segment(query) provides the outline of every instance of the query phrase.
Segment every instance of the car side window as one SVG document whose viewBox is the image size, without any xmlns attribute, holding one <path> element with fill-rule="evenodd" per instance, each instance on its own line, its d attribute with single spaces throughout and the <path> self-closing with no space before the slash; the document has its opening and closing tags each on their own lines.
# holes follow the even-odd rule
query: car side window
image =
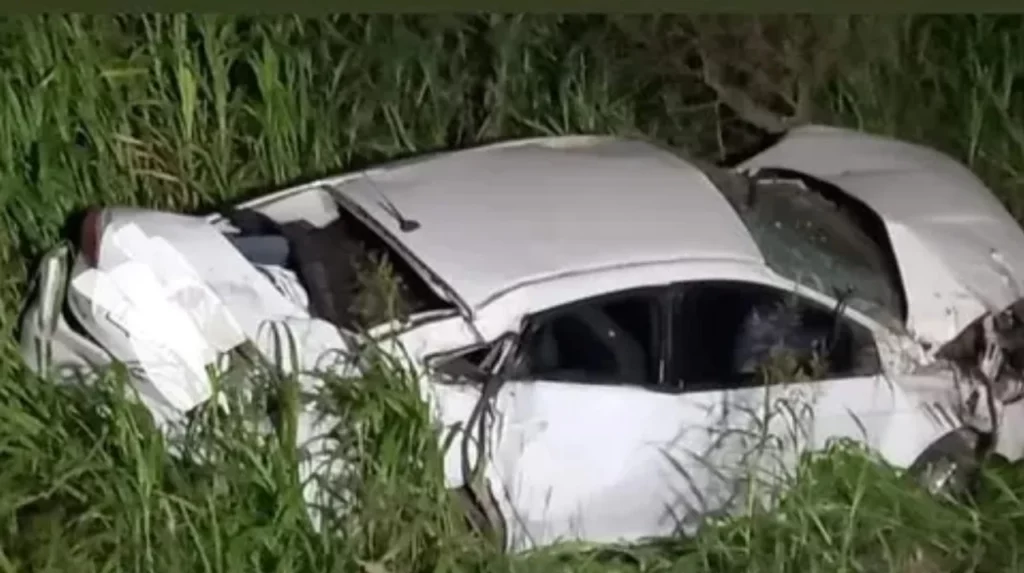
<svg viewBox="0 0 1024 573">
<path fill-rule="evenodd" d="M 592 299 L 545 312 L 528 319 L 517 359 L 511 376 L 518 380 L 539 380 L 602 384 L 623 384 L 646 385 L 657 383 L 661 364 L 660 339 L 660 302 L 656 291 L 644 290 Z"/>
<path fill-rule="evenodd" d="M 773 382 L 822 380 L 876 374 L 881 368 L 873 336 L 868 330 L 835 310 L 801 298 L 794 293 L 754 284 L 730 281 L 709 281 L 684 285 L 678 292 L 673 303 L 669 344 L 672 364 L 671 385 L 697 391 L 741 387 Z"/>
</svg>

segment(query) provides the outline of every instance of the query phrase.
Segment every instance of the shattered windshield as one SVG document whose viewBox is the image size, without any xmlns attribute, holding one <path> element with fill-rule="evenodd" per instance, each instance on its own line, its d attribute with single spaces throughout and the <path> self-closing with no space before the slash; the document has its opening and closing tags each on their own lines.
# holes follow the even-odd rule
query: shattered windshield
<svg viewBox="0 0 1024 573">
<path fill-rule="evenodd" d="M 850 306 L 888 324 L 901 324 L 902 302 L 899 278 L 894 275 L 883 247 L 849 215 L 841 211 L 836 205 L 796 179 L 784 178 L 749 177 L 712 168 L 708 173 L 736 210 L 757 243 L 768 265 L 779 274 L 835 298 L 844 297 Z"/>
</svg>

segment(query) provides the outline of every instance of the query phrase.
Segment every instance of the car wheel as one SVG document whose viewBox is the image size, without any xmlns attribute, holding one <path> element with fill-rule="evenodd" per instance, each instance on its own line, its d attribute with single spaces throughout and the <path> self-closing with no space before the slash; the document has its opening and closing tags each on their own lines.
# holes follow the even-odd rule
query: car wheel
<svg viewBox="0 0 1024 573">
<path fill-rule="evenodd" d="M 979 445 L 982 437 L 975 431 L 964 428 L 950 433 L 934 443 L 911 465 L 908 472 L 923 488 L 934 495 L 946 495 L 958 499 L 971 496 L 975 493 L 979 481 L 980 467 Z"/>
</svg>

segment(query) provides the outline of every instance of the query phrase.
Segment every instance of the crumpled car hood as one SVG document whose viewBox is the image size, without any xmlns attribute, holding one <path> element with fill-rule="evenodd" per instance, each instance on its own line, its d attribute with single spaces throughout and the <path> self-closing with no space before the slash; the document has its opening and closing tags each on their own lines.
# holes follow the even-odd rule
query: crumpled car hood
<svg viewBox="0 0 1024 573">
<path fill-rule="evenodd" d="M 774 145 L 741 164 L 740 169 L 781 168 L 802 172 L 835 186 L 875 211 L 883 220 L 897 260 L 907 301 L 907 328 L 916 338 L 934 348 L 952 341 L 984 315 L 1006 309 L 1024 296 L 1024 231 L 987 188 L 970 170 L 938 151 L 887 138 L 844 129 L 821 126 L 795 128 Z"/>
<path fill-rule="evenodd" d="M 275 288 L 274 283 L 245 259 L 218 230 L 202 219 L 157 211 L 120 209 L 116 218 L 107 222 L 96 267 L 75 273 L 68 288 L 69 304 L 113 358 L 135 365 L 133 383 L 144 406 L 148 409 L 159 429 L 172 434 L 180 430 L 188 412 L 215 396 L 209 369 L 221 370 L 223 354 L 245 344 L 285 374 L 294 375 L 303 392 L 317 394 L 323 380 L 307 373 L 329 371 L 345 376 L 355 372 L 351 359 L 356 336 L 315 317 Z M 329 501 L 331 495 L 309 476 L 344 471 L 330 453 L 329 431 L 341 421 L 319 410 L 315 404 L 304 404 L 297 413 L 295 445 L 305 454 L 299 468 L 312 523 L 320 524 L 319 508 Z"/>
</svg>

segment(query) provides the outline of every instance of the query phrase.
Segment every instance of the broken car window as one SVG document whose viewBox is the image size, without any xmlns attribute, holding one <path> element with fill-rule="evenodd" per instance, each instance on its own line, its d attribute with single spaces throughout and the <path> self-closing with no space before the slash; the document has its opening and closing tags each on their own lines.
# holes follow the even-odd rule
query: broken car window
<svg viewBox="0 0 1024 573">
<path fill-rule="evenodd" d="M 590 383 L 647 385 L 657 383 L 660 356 L 657 334 L 658 299 L 650 290 L 640 294 L 606 297 L 587 302 L 575 303 L 561 309 L 544 313 L 532 320 L 524 338 L 520 360 L 513 377 L 517 379 L 563 381 Z"/>
<path fill-rule="evenodd" d="M 874 374 L 880 367 L 873 339 L 869 331 L 830 309 L 800 299 L 794 294 L 759 285 L 730 281 L 708 281 L 684 285 L 675 300 L 672 316 L 671 345 L 675 385 L 691 391 L 727 389 L 761 383 L 766 372 L 777 374 L 788 368 L 793 371 L 780 375 L 788 381 L 801 378 L 813 380 Z"/>
<path fill-rule="evenodd" d="M 433 310 L 446 310 L 450 308 L 415 271 L 410 264 L 381 237 L 358 218 L 341 207 L 337 219 L 321 228 L 304 221 L 278 223 L 263 214 L 253 210 L 239 210 L 228 213 L 229 219 L 241 232 L 228 238 L 251 263 L 283 266 L 296 274 L 306 292 L 310 313 L 345 329 L 368 328 L 385 321 Z"/>
<path fill-rule="evenodd" d="M 757 243 L 768 265 L 777 273 L 834 298 L 848 293 L 848 301 L 851 307 L 890 324 L 902 324 L 902 293 L 898 273 L 890 263 L 893 254 L 887 251 L 887 243 L 877 237 L 858 220 L 814 189 L 809 188 L 799 179 L 755 174 L 748 176 L 703 165 L 700 166 L 733 206 Z"/>
</svg>

